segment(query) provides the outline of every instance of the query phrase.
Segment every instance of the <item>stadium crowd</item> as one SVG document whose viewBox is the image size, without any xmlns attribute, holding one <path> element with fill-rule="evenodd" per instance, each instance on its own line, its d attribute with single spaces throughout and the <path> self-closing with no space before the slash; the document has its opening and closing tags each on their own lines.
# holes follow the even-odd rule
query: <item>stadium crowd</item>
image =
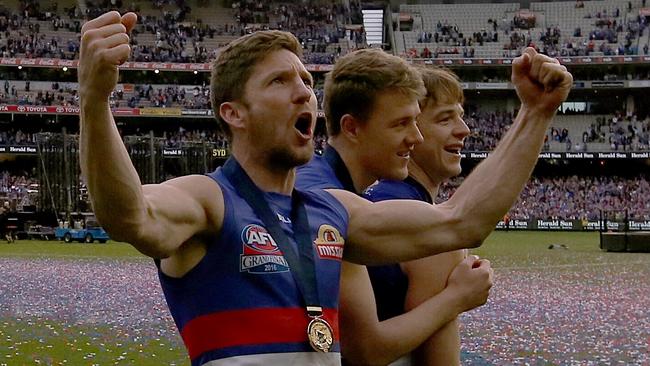
<svg viewBox="0 0 650 366">
<path fill-rule="evenodd" d="M 602 209 L 616 212 L 619 216 L 627 209 L 629 219 L 650 220 L 650 203 L 647 199 L 650 195 L 650 178 L 642 175 L 631 178 L 616 176 L 582 176 L 572 175 L 559 177 L 532 177 L 522 192 L 516 204 L 507 215 L 513 220 L 546 219 L 583 220 L 599 220 Z M 0 200 L 10 201 L 15 206 L 31 205 L 39 185 L 34 173 L 2 171 L 0 175 Z M 170 148 L 179 147 L 183 141 L 199 141 L 210 137 L 208 132 L 201 133 L 197 131 L 190 132 L 182 130 L 175 133 L 163 134 Z M 439 203 L 449 199 L 464 179 L 460 177 L 444 183 L 435 201 Z M 324 142 L 324 135 L 316 136 L 317 143 L 322 149 Z"/>
<path fill-rule="evenodd" d="M 604 117 L 594 117 L 594 122 L 588 125 L 581 124 L 576 126 L 577 131 L 571 131 L 566 127 L 550 127 L 547 134 L 544 149 L 549 151 L 551 142 L 566 144 L 566 150 L 588 151 L 590 143 L 608 144 L 611 151 L 645 151 L 650 150 L 650 116 L 640 120 L 633 112 L 625 116 L 617 113 L 612 116 Z M 512 123 L 514 112 L 484 111 L 479 111 L 466 115 L 465 120 L 471 131 L 470 135 L 465 139 L 464 151 L 492 151 Z M 575 138 L 576 133 L 581 136 L 580 140 Z M 574 136 L 573 141 L 570 136 Z"/>
<path fill-rule="evenodd" d="M 650 192 L 650 181 L 648 176 L 639 175 L 633 178 L 628 178 L 617 176 L 582 176 L 573 175 L 560 177 L 532 177 L 522 192 L 517 202 L 508 215 L 513 220 L 546 219 L 587 220 L 598 220 L 602 210 L 616 211 L 619 215 L 627 209 L 629 218 L 639 220 L 650 220 L 650 201 L 646 200 Z M 442 202 L 450 198 L 464 179 L 460 176 L 444 184 L 435 202 Z"/>
<path fill-rule="evenodd" d="M 152 7 L 159 9 L 159 15 L 139 15 L 138 24 L 131 34 L 132 61 L 143 62 L 205 63 L 214 58 L 218 49 L 234 37 L 262 29 L 280 29 L 290 31 L 298 37 L 305 49 L 305 58 L 308 63 L 321 64 L 330 64 L 349 49 L 365 47 L 365 33 L 362 26 L 345 28 L 348 24 L 362 24 L 359 2 L 351 1 L 349 7 L 323 2 L 312 2 L 304 4 L 271 1 L 247 0 L 232 3 L 233 13 L 232 23 L 222 23 L 209 19 L 201 19 L 196 15 L 191 19 L 192 8 L 183 0 L 153 0 Z M 122 0 L 86 1 L 84 6 L 74 6 L 59 13 L 56 2 L 46 9 L 38 1 L 22 0 L 20 9 L 0 8 L 0 56 L 5 57 L 78 59 L 79 35 L 84 19 L 91 19 L 97 15 L 112 9 L 123 9 Z M 222 43 L 206 45 L 208 38 L 213 40 L 216 36 L 227 36 Z M 132 3 L 127 9 L 139 13 L 141 4 Z M 341 47 L 340 41 L 348 39 L 348 46 Z M 194 11 L 200 13 L 200 7 Z"/>
<path fill-rule="evenodd" d="M 0 215 L 6 211 L 21 211 L 24 206 L 29 206 L 33 204 L 35 197 L 34 193 L 38 191 L 38 181 L 35 177 L 34 172 L 29 172 L 25 171 L 19 172 L 12 172 L 5 170 L 0 172 Z"/>
</svg>

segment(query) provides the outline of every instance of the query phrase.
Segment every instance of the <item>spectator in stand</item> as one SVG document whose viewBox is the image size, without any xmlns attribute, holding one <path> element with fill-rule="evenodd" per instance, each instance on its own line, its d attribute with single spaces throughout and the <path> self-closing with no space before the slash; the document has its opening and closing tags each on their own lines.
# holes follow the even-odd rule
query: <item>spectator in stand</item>
<svg viewBox="0 0 650 366">
<path fill-rule="evenodd" d="M 517 202 L 509 214 L 511 220 L 550 219 L 581 220 L 598 220 L 600 216 L 600 210 L 613 210 L 621 212 L 628 210 L 629 219 L 644 220 L 650 220 L 650 202 L 646 199 L 650 193 L 650 178 L 646 175 L 641 175 L 631 178 L 627 178 L 615 176 L 574 176 L 552 178 L 548 177 L 532 177 L 523 190 Z M 444 185 L 436 202 L 442 202 L 450 197 L 458 186 L 462 183 L 462 178 L 457 178 Z"/>
</svg>

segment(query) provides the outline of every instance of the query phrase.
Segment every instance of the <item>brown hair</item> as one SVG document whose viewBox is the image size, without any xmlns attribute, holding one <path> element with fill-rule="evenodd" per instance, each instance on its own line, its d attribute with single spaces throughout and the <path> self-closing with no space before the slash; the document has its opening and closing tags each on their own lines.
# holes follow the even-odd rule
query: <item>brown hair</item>
<svg viewBox="0 0 650 366">
<path fill-rule="evenodd" d="M 379 49 L 362 49 L 348 54 L 339 59 L 330 73 L 326 77 L 324 91 L 324 106 L 328 135 L 335 136 L 339 134 L 341 129 L 340 120 L 345 114 L 349 114 L 363 121 L 367 120 L 374 107 L 374 103 L 379 93 L 391 89 L 397 90 L 407 95 L 411 95 L 419 99 L 425 94 L 423 83 L 418 72 L 404 60 L 396 56 L 390 55 Z"/>
<path fill-rule="evenodd" d="M 426 89 L 426 97 L 420 102 L 422 109 L 431 101 L 435 104 L 445 102 L 456 102 L 462 104 L 464 103 L 464 95 L 462 86 L 457 75 L 447 68 L 427 66 L 417 66 L 420 72 Z"/>
<path fill-rule="evenodd" d="M 212 109 L 220 127 L 229 139 L 232 136 L 227 124 L 221 117 L 219 113 L 220 105 L 225 102 L 243 100 L 245 87 L 256 65 L 261 61 L 271 52 L 284 49 L 291 51 L 300 58 L 302 57 L 302 49 L 300 43 L 292 33 L 282 31 L 271 30 L 269 31 L 259 31 L 241 37 L 233 41 L 223 48 L 212 64 L 210 84 Z"/>
</svg>

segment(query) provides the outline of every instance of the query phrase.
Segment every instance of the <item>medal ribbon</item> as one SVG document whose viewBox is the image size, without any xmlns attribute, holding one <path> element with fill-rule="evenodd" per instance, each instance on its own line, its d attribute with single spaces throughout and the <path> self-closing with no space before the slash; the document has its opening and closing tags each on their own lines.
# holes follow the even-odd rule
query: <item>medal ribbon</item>
<svg viewBox="0 0 650 366">
<path fill-rule="evenodd" d="M 261 220 L 280 249 L 290 268 L 292 274 L 302 295 L 306 306 L 307 312 L 310 317 L 320 317 L 322 313 L 318 293 L 314 257 L 314 249 L 312 243 L 309 224 L 301 193 L 294 189 L 291 196 L 291 223 L 294 233 L 293 237 L 297 244 L 299 254 L 290 246 L 288 237 L 278 222 L 278 217 L 272 211 L 261 190 L 255 184 L 235 159 L 231 157 L 226 162 L 222 168 L 223 173 L 232 184 L 243 199 L 250 205 Z"/>
</svg>

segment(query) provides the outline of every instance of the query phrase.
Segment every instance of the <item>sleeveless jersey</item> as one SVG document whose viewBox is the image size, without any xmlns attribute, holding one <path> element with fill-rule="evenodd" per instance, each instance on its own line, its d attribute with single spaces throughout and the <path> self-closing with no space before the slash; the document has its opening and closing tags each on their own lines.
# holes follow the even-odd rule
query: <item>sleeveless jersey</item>
<svg viewBox="0 0 650 366">
<path fill-rule="evenodd" d="M 314 155 L 310 161 L 297 169 L 296 187 L 302 190 L 323 189 L 341 189 L 356 193 L 352 180 L 344 163 L 334 148 L 328 145 L 322 155 Z"/>
<path fill-rule="evenodd" d="M 376 301 L 378 317 L 380 321 L 404 314 L 404 304 L 408 287 L 408 278 L 402 270 L 400 264 L 390 264 L 392 265 L 372 266 L 368 266 L 368 271 Z M 374 202 L 393 199 L 409 199 L 431 202 L 430 196 L 426 189 L 409 176 L 405 181 L 386 180 L 382 180 L 367 189 L 364 193 L 364 197 Z"/>
<path fill-rule="evenodd" d="M 216 240 L 207 246 L 207 253 L 197 265 L 181 278 L 172 278 L 158 270 L 160 282 L 171 313 L 189 354 L 193 366 L 202 365 L 218 366 L 227 365 L 340 365 L 340 353 L 338 323 L 338 310 L 340 267 L 348 220 L 347 211 L 336 199 L 325 191 L 302 192 L 312 235 L 317 281 L 317 290 L 325 318 L 334 330 L 334 347 L 331 353 L 313 352 L 307 337 L 307 325 L 311 319 L 307 315 L 303 298 L 284 257 L 262 222 L 219 169 L 209 175 L 222 189 L 225 209 L 222 229 Z M 280 225 L 289 238 L 291 247 L 297 251 L 291 224 L 291 196 L 266 192 L 265 197 L 272 211 L 277 214 Z"/>
</svg>

